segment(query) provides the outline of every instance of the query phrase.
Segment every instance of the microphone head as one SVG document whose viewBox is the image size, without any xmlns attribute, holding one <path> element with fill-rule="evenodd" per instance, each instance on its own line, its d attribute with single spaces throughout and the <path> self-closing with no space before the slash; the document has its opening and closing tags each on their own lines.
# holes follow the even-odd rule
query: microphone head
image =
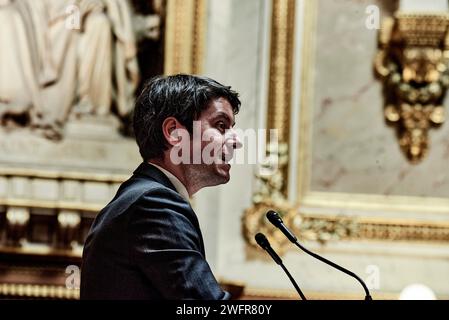
<svg viewBox="0 0 449 320">
<path fill-rule="evenodd" d="M 259 246 L 260 246 L 264 249 L 265 249 L 271 246 L 268 240 L 265 235 L 261 233 L 257 233 L 255 237 L 255 239 Z"/>
<path fill-rule="evenodd" d="M 279 225 L 283 223 L 283 221 L 279 214 L 272 210 L 271 210 L 267 212 L 266 216 L 269 221 L 274 225 L 278 227 Z"/>
</svg>

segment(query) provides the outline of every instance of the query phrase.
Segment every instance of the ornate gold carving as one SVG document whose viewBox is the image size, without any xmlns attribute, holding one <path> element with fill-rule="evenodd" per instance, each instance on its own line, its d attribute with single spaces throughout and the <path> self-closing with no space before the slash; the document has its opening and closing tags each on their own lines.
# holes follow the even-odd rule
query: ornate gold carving
<svg viewBox="0 0 449 320">
<path fill-rule="evenodd" d="M 359 234 L 359 224 L 357 219 L 351 217 L 327 218 L 304 215 L 301 216 L 297 214 L 294 220 L 294 228 L 301 237 L 302 239 L 316 241 L 322 244 L 324 244 L 330 241 L 334 241 L 353 238 Z"/>
<path fill-rule="evenodd" d="M 447 30 L 449 25 L 449 14 L 406 14 L 398 12 L 394 19 L 386 17 L 379 35 L 379 50 L 375 59 L 375 69 L 384 83 L 385 99 L 385 107 L 384 111 L 387 122 L 398 124 L 399 141 L 400 147 L 412 163 L 418 163 L 424 158 L 428 151 L 429 145 L 428 130 L 433 126 L 441 125 L 445 120 L 445 112 L 442 105 L 446 91 L 449 86 L 449 34 Z"/>
<path fill-rule="evenodd" d="M 283 173 L 284 169 L 288 164 L 288 145 L 285 143 L 275 143 L 277 142 L 267 144 L 267 152 L 268 154 L 267 161 L 261 165 L 260 172 L 255 177 L 260 181 L 259 188 L 253 196 L 253 203 L 257 204 L 262 203 L 268 199 L 272 202 L 282 206 L 288 206 L 288 201 L 282 191 L 284 184 Z"/>
<path fill-rule="evenodd" d="M 294 224 L 299 234 L 302 234 L 306 239 L 313 240 L 317 240 L 323 243 L 330 240 L 352 240 L 356 239 L 367 240 L 396 241 L 437 242 L 449 242 L 449 223 L 439 222 L 412 221 L 404 219 L 400 220 L 389 219 L 382 219 L 343 217 L 320 215 L 302 215 L 302 226 Z"/>
<path fill-rule="evenodd" d="M 255 234 L 261 232 L 269 236 L 271 242 L 273 247 L 282 254 L 286 251 L 289 241 L 281 232 L 271 225 L 265 217 L 265 214 L 270 210 L 274 210 L 278 212 L 282 218 L 285 224 L 297 233 L 302 240 L 309 240 L 318 241 L 322 243 L 333 240 L 337 240 L 351 237 L 357 232 L 358 226 L 355 220 L 350 218 L 329 219 L 325 219 L 300 215 L 298 208 L 290 204 L 282 192 L 283 184 L 282 173 L 284 168 L 288 162 L 288 153 L 287 144 L 280 144 L 277 148 L 269 144 L 268 151 L 268 157 L 269 161 L 262 166 L 261 171 L 271 173 L 266 175 L 259 174 L 255 176 L 259 181 L 259 187 L 253 197 L 253 206 L 246 210 L 242 218 L 243 234 L 247 243 L 254 247 L 259 247 L 254 239 Z"/>
<path fill-rule="evenodd" d="M 198 74 L 202 72 L 203 55 L 205 39 L 206 0 L 168 0 L 167 9 L 167 17 L 165 46 L 164 73 L 168 75 L 180 73 L 193 73 Z"/>
<path fill-rule="evenodd" d="M 28 298 L 41 298 L 64 299 L 78 300 L 80 296 L 80 291 L 76 289 L 68 289 L 62 286 L 46 285 L 22 284 L 2 283 L 4 284 L 0 284 L 0 297 L 3 296 L 21 298 L 27 297 Z"/>
<path fill-rule="evenodd" d="M 364 218 L 342 217 L 319 215 L 298 214 L 297 210 L 289 209 L 293 211 L 284 211 L 277 209 L 281 212 L 288 212 L 284 215 L 286 222 L 302 240 L 317 241 L 324 244 L 330 241 L 345 240 L 405 241 L 418 242 L 422 242 L 445 243 L 449 242 L 449 223 L 415 222 L 411 222 L 407 220 L 397 221 L 385 219 L 376 221 L 371 219 Z M 247 210 L 245 220 L 246 226 L 244 230 L 245 239 L 252 245 L 256 246 L 255 242 L 251 239 L 255 233 L 259 232 L 268 233 L 275 244 L 276 248 L 282 252 L 286 250 L 285 246 L 288 242 L 282 234 L 278 233 L 264 218 L 265 213 L 276 206 L 267 202 L 267 203 L 257 205 Z"/>
<path fill-rule="evenodd" d="M 287 225 L 292 225 L 292 218 L 295 217 L 297 210 L 291 206 L 282 191 L 284 182 L 282 173 L 284 168 L 288 162 L 288 153 L 287 144 L 278 144 L 269 144 L 267 149 L 268 155 L 267 157 L 268 161 L 262 165 L 261 172 L 266 174 L 257 174 L 256 177 L 259 181 L 259 186 L 253 197 L 253 206 L 246 210 L 242 218 L 243 234 L 247 243 L 254 247 L 259 247 L 253 238 L 259 231 L 268 235 L 273 246 L 278 251 L 284 252 L 288 241 L 284 235 L 272 226 L 265 217 L 267 210 L 276 210 L 281 216 Z"/>
<path fill-rule="evenodd" d="M 243 233 L 244 238 L 247 244 L 254 248 L 259 248 L 253 237 L 259 232 L 265 233 L 269 239 L 271 244 L 276 251 L 282 254 L 286 251 L 289 240 L 266 219 L 265 214 L 270 210 L 275 210 L 280 214 L 285 224 L 291 226 L 292 224 L 292 220 L 295 216 L 297 212 L 294 208 L 287 206 L 283 206 L 266 200 L 260 203 L 255 204 L 244 212 L 242 219 Z"/>
<path fill-rule="evenodd" d="M 369 219 L 361 219 L 358 223 L 358 232 L 351 237 L 351 239 L 361 239 L 384 240 L 411 241 L 416 241 L 420 242 L 424 241 L 429 242 L 449 242 L 449 223 L 414 222 L 406 221 L 395 221 L 389 222 L 388 220 L 380 221 L 372 221 Z"/>
<path fill-rule="evenodd" d="M 410 211 L 414 212 L 418 211 L 436 214 L 447 214 L 449 205 L 447 199 L 430 198 L 424 199 L 417 197 L 392 197 L 377 195 L 343 194 L 337 194 L 317 192 L 308 192 L 302 200 L 303 207 L 301 209 L 302 215 L 315 221 L 336 222 L 344 217 L 331 216 L 324 214 L 310 214 L 307 207 L 322 208 L 345 208 L 354 212 L 361 211 L 401 211 L 405 212 Z M 405 219 L 373 218 L 365 217 L 361 214 L 357 214 L 355 219 L 356 229 L 351 228 L 357 232 L 351 232 L 351 236 L 342 237 L 342 239 L 396 240 L 428 242 L 445 242 L 449 241 L 449 223 L 445 222 Z"/>
</svg>

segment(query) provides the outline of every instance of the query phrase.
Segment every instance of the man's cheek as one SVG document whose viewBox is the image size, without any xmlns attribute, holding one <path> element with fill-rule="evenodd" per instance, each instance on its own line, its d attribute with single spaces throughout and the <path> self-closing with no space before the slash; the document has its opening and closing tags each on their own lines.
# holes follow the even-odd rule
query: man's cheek
<svg viewBox="0 0 449 320">
<path fill-rule="evenodd" d="M 203 162 L 207 164 L 216 163 L 221 163 L 221 159 L 223 154 L 223 142 L 221 137 L 219 136 L 213 135 L 215 136 L 210 136 L 208 141 L 203 142 L 202 154 Z"/>
</svg>

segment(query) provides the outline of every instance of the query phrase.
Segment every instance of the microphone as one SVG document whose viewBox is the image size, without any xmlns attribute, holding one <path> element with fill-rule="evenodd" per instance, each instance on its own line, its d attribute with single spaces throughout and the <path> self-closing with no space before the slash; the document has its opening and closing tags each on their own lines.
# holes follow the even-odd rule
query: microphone
<svg viewBox="0 0 449 320">
<path fill-rule="evenodd" d="M 297 237 L 287 228 L 283 222 L 282 218 L 275 212 L 271 210 L 267 212 L 266 216 L 269 221 L 275 226 L 283 232 L 284 234 L 291 242 L 296 243 L 297 241 Z"/>
<path fill-rule="evenodd" d="M 258 245 L 263 249 L 269 253 L 269 254 L 276 263 L 281 266 L 281 267 L 287 275 L 290 280 L 298 293 L 300 296 L 302 300 L 307 300 L 294 279 L 284 265 L 281 259 L 271 246 L 268 240 L 263 233 L 259 233 L 255 235 L 255 239 Z"/>
<path fill-rule="evenodd" d="M 339 270 L 340 271 L 345 273 L 356 279 L 362 286 L 365 292 L 365 300 L 372 300 L 370 293 L 365 283 L 354 273 L 345 268 L 340 266 L 333 262 L 310 251 L 301 245 L 298 241 L 296 237 L 284 224 L 282 219 L 279 214 L 272 210 L 269 210 L 266 215 L 267 219 L 276 227 L 293 243 L 297 246 L 303 251 L 315 258 Z"/>
<path fill-rule="evenodd" d="M 256 233 L 255 239 L 259 246 L 268 252 L 269 254 L 272 258 L 278 265 L 282 265 L 283 263 L 281 259 L 274 250 L 271 246 L 268 240 L 263 233 L 258 233 L 257 235 Z"/>
</svg>

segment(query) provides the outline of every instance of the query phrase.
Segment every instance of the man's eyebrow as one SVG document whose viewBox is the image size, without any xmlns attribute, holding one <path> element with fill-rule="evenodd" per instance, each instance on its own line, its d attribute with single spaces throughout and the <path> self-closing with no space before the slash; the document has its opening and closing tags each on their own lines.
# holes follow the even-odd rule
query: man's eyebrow
<svg viewBox="0 0 449 320">
<path fill-rule="evenodd" d="M 236 126 L 235 125 L 235 121 L 231 120 L 231 119 L 228 115 L 227 113 L 223 112 L 219 111 L 221 112 L 217 112 L 217 114 L 212 118 L 216 119 L 222 117 L 226 118 L 226 120 L 230 123 L 232 123 L 232 127 Z"/>
</svg>

